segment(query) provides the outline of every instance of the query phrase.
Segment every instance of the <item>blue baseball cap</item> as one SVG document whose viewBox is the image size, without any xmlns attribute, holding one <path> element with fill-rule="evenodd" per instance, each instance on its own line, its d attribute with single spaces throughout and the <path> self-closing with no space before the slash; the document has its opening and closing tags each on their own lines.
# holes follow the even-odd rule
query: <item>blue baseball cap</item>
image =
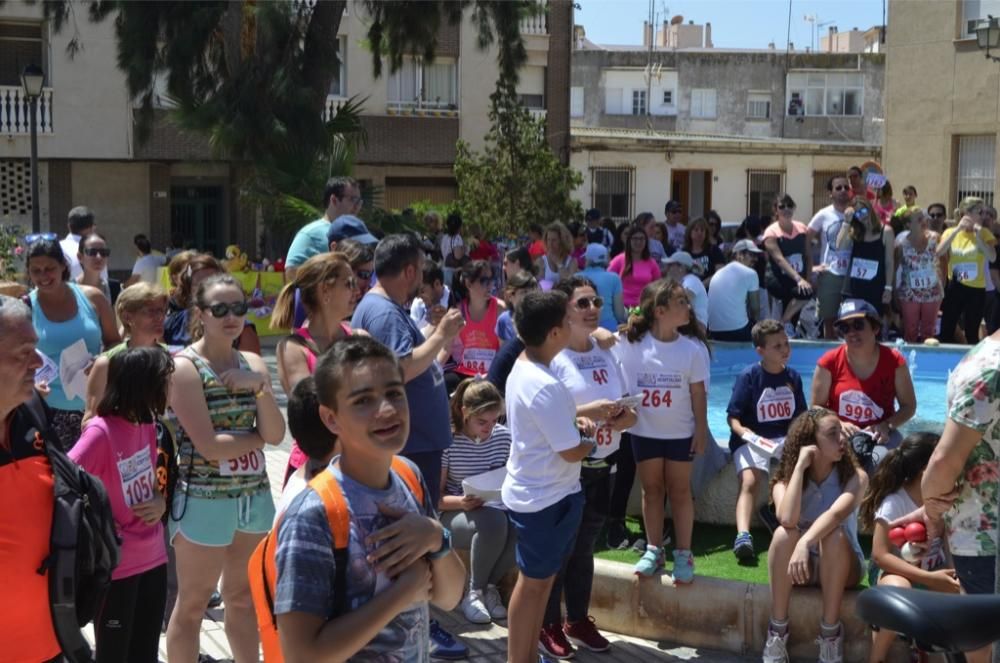
<svg viewBox="0 0 1000 663">
<path fill-rule="evenodd" d="M 881 321 L 881 316 L 872 304 L 862 299 L 847 299 L 842 302 L 838 311 L 837 322 L 858 317 L 867 317 L 877 321 Z"/>
<path fill-rule="evenodd" d="M 378 244 L 378 239 L 370 233 L 362 220 L 352 215 L 342 215 L 334 220 L 327 229 L 327 243 L 347 239 L 351 239 L 359 242 L 363 244 Z"/>
</svg>

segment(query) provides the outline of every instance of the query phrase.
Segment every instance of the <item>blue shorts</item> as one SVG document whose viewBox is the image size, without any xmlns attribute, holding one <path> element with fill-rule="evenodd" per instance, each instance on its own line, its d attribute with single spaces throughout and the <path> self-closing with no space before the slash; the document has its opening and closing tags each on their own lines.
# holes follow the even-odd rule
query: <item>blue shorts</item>
<svg viewBox="0 0 1000 663">
<path fill-rule="evenodd" d="M 186 506 L 180 519 L 176 521 L 171 517 L 167 519 L 171 544 L 179 532 L 188 540 L 199 545 L 213 547 L 222 547 L 231 545 L 236 531 L 253 534 L 265 534 L 271 529 L 275 515 L 275 506 L 269 489 L 265 489 L 252 494 L 230 498 L 203 498 L 175 493 L 174 500 L 186 500 Z"/>
<path fill-rule="evenodd" d="M 664 459 L 679 462 L 693 462 L 695 455 L 693 449 L 693 438 L 689 437 L 678 439 L 660 439 L 641 436 L 631 433 L 631 441 L 634 457 L 636 463 L 653 459 Z"/>
<path fill-rule="evenodd" d="M 556 575 L 560 569 L 564 560 L 572 552 L 580 524 L 585 500 L 583 492 L 576 492 L 539 511 L 530 513 L 509 511 L 509 516 L 517 531 L 516 556 L 517 565 L 521 573 L 530 578 L 537 579 L 545 579 Z"/>
<path fill-rule="evenodd" d="M 953 555 L 954 567 L 962 588 L 967 594 L 993 594 L 995 590 L 995 568 L 996 560 L 995 556 L 979 557 Z"/>
</svg>

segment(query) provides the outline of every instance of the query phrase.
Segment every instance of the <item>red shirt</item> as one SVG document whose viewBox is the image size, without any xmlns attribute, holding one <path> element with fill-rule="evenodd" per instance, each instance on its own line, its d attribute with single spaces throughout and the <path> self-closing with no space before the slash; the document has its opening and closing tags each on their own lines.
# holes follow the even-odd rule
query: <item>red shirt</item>
<svg viewBox="0 0 1000 663">
<path fill-rule="evenodd" d="M 483 260 L 489 262 L 493 261 L 499 258 L 499 253 L 492 243 L 484 240 L 479 240 L 474 248 L 470 251 L 469 255 L 472 260 Z"/>
<path fill-rule="evenodd" d="M 844 344 L 825 353 L 819 360 L 818 365 L 830 372 L 832 378 L 828 402 L 824 405 L 835 412 L 842 421 L 849 422 L 861 427 L 866 427 L 880 422 L 892 416 L 895 412 L 895 375 L 897 368 L 906 365 L 905 359 L 897 350 L 879 345 L 879 360 L 873 373 L 866 380 L 860 380 L 853 372 L 847 359 L 847 349 Z"/>
<path fill-rule="evenodd" d="M 459 362 L 456 372 L 463 375 L 472 376 L 479 374 L 487 374 L 500 346 L 500 341 L 495 332 L 498 314 L 497 298 L 491 297 L 489 301 L 486 313 L 480 321 L 471 320 L 467 302 L 463 301 L 461 305 L 461 310 L 466 323 L 459 334 L 459 338 L 462 348 L 460 357 L 455 357 Z"/>
<path fill-rule="evenodd" d="M 534 260 L 541 256 L 545 254 L 546 250 L 544 241 L 540 239 L 532 243 L 528 248 L 529 254 Z"/>
</svg>

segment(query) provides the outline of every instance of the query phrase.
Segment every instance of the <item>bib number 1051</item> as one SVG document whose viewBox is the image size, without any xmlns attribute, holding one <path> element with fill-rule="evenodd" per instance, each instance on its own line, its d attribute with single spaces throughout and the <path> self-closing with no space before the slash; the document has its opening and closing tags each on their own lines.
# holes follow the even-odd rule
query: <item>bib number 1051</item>
<svg viewBox="0 0 1000 663">
<path fill-rule="evenodd" d="M 642 393 L 642 407 L 670 407 L 672 404 L 671 390 L 644 389 Z"/>
</svg>

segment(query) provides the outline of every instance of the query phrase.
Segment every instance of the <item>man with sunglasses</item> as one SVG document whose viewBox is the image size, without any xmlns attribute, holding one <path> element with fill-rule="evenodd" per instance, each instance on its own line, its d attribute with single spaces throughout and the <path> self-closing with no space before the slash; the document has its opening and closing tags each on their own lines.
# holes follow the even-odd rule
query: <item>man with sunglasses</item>
<svg viewBox="0 0 1000 663">
<path fill-rule="evenodd" d="M 831 199 L 831 204 L 817 212 L 808 225 L 807 237 L 810 247 L 819 238 L 821 258 L 820 262 L 814 269 L 818 273 L 816 292 L 819 304 L 819 315 L 823 322 L 825 339 L 835 339 L 834 322 L 841 299 L 844 280 L 849 268 L 851 253 L 851 246 L 837 250 L 837 237 L 844 221 L 844 212 L 851 199 L 851 186 L 846 177 L 837 175 L 830 178 L 827 182 L 827 190 Z"/>
<path fill-rule="evenodd" d="M 947 222 L 947 211 L 944 203 L 934 203 L 928 206 L 927 211 L 929 222 L 928 227 L 933 231 L 939 234 L 943 233 Z"/>
<path fill-rule="evenodd" d="M 327 182 L 324 190 L 323 199 L 325 210 L 323 216 L 299 229 L 292 241 L 286 257 L 285 268 L 288 280 L 292 280 L 299 266 L 312 256 L 326 252 L 329 246 L 327 231 L 331 223 L 342 215 L 356 214 L 360 211 L 362 200 L 358 183 L 351 177 L 332 177 Z"/>
</svg>

